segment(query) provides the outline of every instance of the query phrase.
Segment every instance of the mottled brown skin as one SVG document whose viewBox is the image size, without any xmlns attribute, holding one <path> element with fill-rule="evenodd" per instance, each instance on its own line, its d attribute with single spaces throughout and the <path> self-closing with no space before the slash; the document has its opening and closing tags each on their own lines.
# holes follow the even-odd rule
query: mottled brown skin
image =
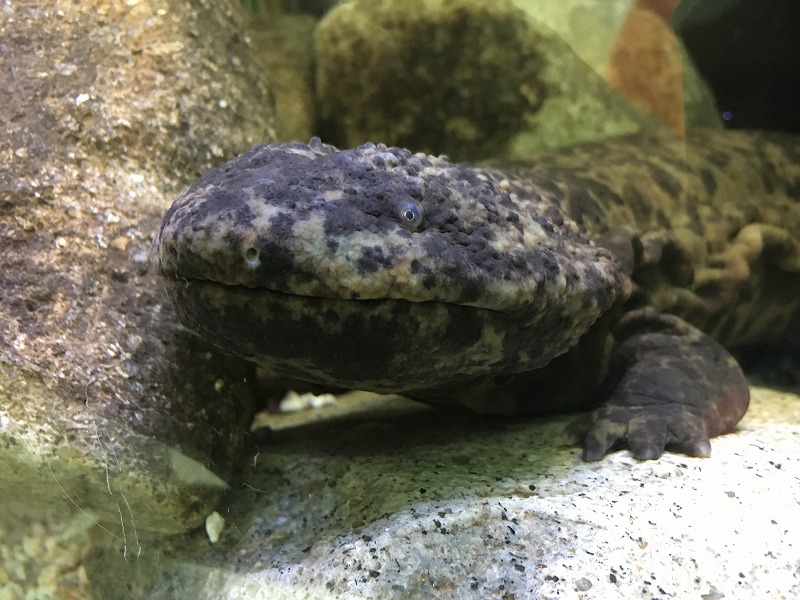
<svg viewBox="0 0 800 600">
<path fill-rule="evenodd" d="M 797 331 L 800 320 L 800 253 L 795 232 L 800 230 L 800 143 L 796 137 L 774 134 L 707 132 L 692 135 L 686 144 L 665 138 L 632 138 L 576 148 L 501 169 L 452 165 L 444 159 L 371 144 L 342 152 L 321 143 L 260 146 L 204 176 L 169 209 L 154 244 L 154 257 L 182 321 L 211 341 L 280 375 L 341 387 L 400 393 L 434 403 L 461 403 L 481 412 L 545 414 L 569 410 L 594 410 L 570 427 L 570 435 L 583 443 L 585 460 L 596 460 L 622 439 L 639 459 L 656 458 L 669 446 L 700 457 L 710 453 L 709 437 L 732 430 L 750 401 L 747 383 L 735 361 L 721 344 L 733 346 Z"/>
<path fill-rule="evenodd" d="M 543 172 L 536 182 L 545 187 L 550 180 L 553 194 L 559 196 L 564 210 L 596 240 L 624 228 L 635 247 L 634 279 L 643 298 L 637 303 L 681 316 L 728 347 L 738 347 L 800 330 L 800 237 L 800 139 L 796 135 L 760 132 L 691 131 L 687 143 L 655 136 L 627 138 L 573 148 L 538 159 L 534 168 Z M 629 251 L 619 251 L 619 239 L 615 250 L 618 255 Z"/>
</svg>

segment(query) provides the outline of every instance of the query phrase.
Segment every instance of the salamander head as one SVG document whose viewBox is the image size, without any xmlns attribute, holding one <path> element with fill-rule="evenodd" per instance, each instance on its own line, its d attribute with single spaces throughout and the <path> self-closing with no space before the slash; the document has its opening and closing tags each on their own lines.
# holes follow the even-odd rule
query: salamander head
<svg viewBox="0 0 800 600">
<path fill-rule="evenodd" d="M 256 147 L 220 168 L 207 173 L 170 207 L 154 243 L 154 263 L 165 278 L 179 314 L 185 322 L 223 347 L 283 372 L 301 373 L 301 377 L 345 385 L 390 379 L 384 390 L 432 385 L 432 376 L 418 376 L 422 355 L 401 368 L 398 354 L 448 352 L 461 376 L 490 371 L 492 364 L 503 363 L 520 370 L 542 365 L 565 350 L 623 293 L 624 277 L 606 251 L 593 246 L 573 222 L 563 216 L 556 203 L 542 197 L 524 183 L 506 179 L 501 173 L 452 164 L 445 159 L 372 144 L 341 152 L 314 139 L 310 144 L 291 143 Z M 349 368 L 350 375 L 331 373 L 324 355 L 309 347 L 287 358 L 287 343 L 306 337 L 341 355 L 342 338 L 355 333 L 387 367 L 376 377 L 359 366 Z M 415 337 L 415 343 L 387 342 L 387 337 Z M 247 324 L 235 325 L 233 315 Z M 524 333 L 508 335 L 509 328 Z"/>
</svg>

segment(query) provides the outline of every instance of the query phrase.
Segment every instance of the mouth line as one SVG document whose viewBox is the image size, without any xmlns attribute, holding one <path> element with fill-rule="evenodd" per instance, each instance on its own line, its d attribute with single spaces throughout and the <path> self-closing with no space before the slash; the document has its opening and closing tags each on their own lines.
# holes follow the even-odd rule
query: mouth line
<svg viewBox="0 0 800 600">
<path fill-rule="evenodd" d="M 403 304 L 432 307 L 458 307 L 466 310 L 485 311 L 499 315 L 508 315 L 509 311 L 481 305 L 462 303 L 438 299 L 410 300 L 405 298 L 388 296 L 373 298 L 360 298 L 356 296 L 328 295 L 314 295 L 297 293 L 260 286 L 250 286 L 243 284 L 230 284 L 212 280 L 195 277 L 184 277 L 170 274 L 164 278 L 173 284 L 183 284 L 187 286 L 195 286 L 222 292 L 228 290 L 237 295 L 248 294 L 262 298 L 270 296 L 276 299 L 284 298 L 288 301 L 298 302 L 305 301 L 312 303 L 359 303 L 364 305 L 389 304 Z"/>
<path fill-rule="evenodd" d="M 215 287 L 221 290 L 227 289 L 233 291 L 237 291 L 256 294 L 258 293 L 274 295 L 279 297 L 294 298 L 306 298 L 311 300 L 322 301 L 326 300 L 335 301 L 358 301 L 363 302 L 378 301 L 401 300 L 390 298 L 368 298 L 346 297 L 339 295 L 316 295 L 304 294 L 255 285 L 252 286 L 240 283 L 232 284 L 206 279 L 195 277 L 184 277 L 177 275 L 170 275 L 166 278 L 173 282 L 210 287 Z"/>
</svg>

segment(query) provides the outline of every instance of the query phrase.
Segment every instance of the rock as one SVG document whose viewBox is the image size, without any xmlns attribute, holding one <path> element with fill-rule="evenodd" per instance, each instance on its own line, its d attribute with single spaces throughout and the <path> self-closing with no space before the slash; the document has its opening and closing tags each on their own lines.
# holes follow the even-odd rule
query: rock
<svg viewBox="0 0 800 600">
<path fill-rule="evenodd" d="M 604 78 L 612 85 L 639 106 L 655 116 L 679 137 L 684 138 L 686 129 L 696 127 L 721 127 L 721 120 L 712 93 L 699 74 L 685 48 L 672 29 L 671 14 L 679 0 L 638 0 L 629 10 L 618 32 L 607 64 L 603 72 Z"/>
<path fill-rule="evenodd" d="M 148 532 L 173 533 L 201 525 L 218 500 L 241 454 L 254 402 L 246 380 L 250 368 L 205 346 L 180 328 L 158 280 L 148 269 L 148 246 L 162 214 L 180 190 L 205 170 L 259 142 L 274 138 L 269 96 L 262 69 L 245 57 L 249 51 L 235 3 L 119 0 L 52 1 L 21 0 L 4 4 L 0 33 L 2 72 L 0 94 L 4 99 L 0 153 L 0 475 L 0 502 L 5 510 L 35 510 L 56 505 L 76 506 L 100 523 L 131 554 Z"/>
<path fill-rule="evenodd" d="M 87 575 L 83 562 L 92 545 L 91 531 L 96 525 L 91 515 L 78 512 L 72 515 L 52 505 L 48 510 L 32 518 L 5 509 L 0 514 L 0 596 L 5 599 L 28 598 L 45 598 L 79 600 L 92 598 Z"/>
<path fill-rule="evenodd" d="M 136 570 L 114 553 L 97 548 L 85 565 L 97 597 L 165 599 L 418 598 L 571 598 L 589 587 L 594 598 L 657 596 L 697 599 L 714 587 L 729 597 L 796 597 L 797 527 L 796 485 L 800 470 L 800 397 L 754 387 L 752 408 L 737 432 L 715 439 L 712 457 L 706 459 L 667 454 L 657 462 L 640 462 L 620 451 L 593 465 L 580 462 L 580 449 L 553 444 L 571 417 L 523 421 L 448 414 L 405 403 L 403 413 L 373 415 L 332 413 L 333 421 L 287 427 L 264 438 L 244 469 L 242 487 L 231 492 L 220 512 L 227 526 L 213 547 L 203 530 L 143 548 Z"/>
<path fill-rule="evenodd" d="M 685 124 L 683 84 L 683 63 L 678 39 L 673 32 L 669 20 L 673 6 L 679 0 L 638 0 L 628 12 L 617 34 L 605 72 L 605 79 L 639 106 L 653 114 L 674 133 L 681 137 L 685 137 Z"/>
<path fill-rule="evenodd" d="M 249 21 L 247 30 L 251 39 L 255 57 L 263 61 L 275 100 L 277 139 L 281 141 L 309 140 L 314 134 L 316 111 L 314 95 L 313 32 L 318 21 L 309 15 L 278 15 L 267 18 L 254 18 Z"/>
<path fill-rule="evenodd" d="M 627 101 L 581 60 L 557 34 L 527 16 L 509 0 L 401 0 L 357 0 L 334 7 L 320 22 L 315 37 L 318 103 L 325 140 L 344 146 L 354 146 L 369 140 L 409 147 L 428 152 L 443 152 L 460 161 L 505 156 L 517 157 L 556 146 L 660 127 L 656 120 Z"/>
<path fill-rule="evenodd" d="M 639 106 L 650 112 L 673 131 L 681 135 L 687 127 L 720 127 L 721 121 L 712 93 L 696 69 L 683 44 L 672 31 L 670 15 L 678 0 L 512 0 L 532 17 L 553 28 L 587 64 Z"/>
<path fill-rule="evenodd" d="M 280 16 L 288 14 L 304 14 L 316 17 L 320 16 L 341 0 L 240 0 L 242 7 L 255 18 L 265 21 L 268 21 Z"/>
<path fill-rule="evenodd" d="M 535 20 L 544 24 L 558 34 L 574 51 L 578 56 L 597 72 L 601 73 L 605 68 L 618 31 L 635 0 L 513 0 L 514 4 Z"/>
</svg>

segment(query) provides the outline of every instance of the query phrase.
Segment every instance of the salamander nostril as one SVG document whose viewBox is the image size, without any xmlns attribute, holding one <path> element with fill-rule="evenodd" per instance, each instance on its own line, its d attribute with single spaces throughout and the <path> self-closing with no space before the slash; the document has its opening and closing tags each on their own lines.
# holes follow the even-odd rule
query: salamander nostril
<svg viewBox="0 0 800 600">
<path fill-rule="evenodd" d="M 246 261 L 252 265 L 256 265 L 260 263 L 259 257 L 259 253 L 258 248 L 250 247 L 245 250 L 244 256 Z"/>
</svg>

